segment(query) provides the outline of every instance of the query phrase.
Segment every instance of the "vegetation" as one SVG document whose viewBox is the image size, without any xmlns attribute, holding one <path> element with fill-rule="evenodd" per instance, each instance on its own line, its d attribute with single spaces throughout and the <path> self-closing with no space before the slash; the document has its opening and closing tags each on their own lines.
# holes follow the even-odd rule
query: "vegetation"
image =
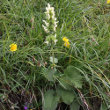
<svg viewBox="0 0 110 110">
<path fill-rule="evenodd" d="M 0 3 L 0 110 L 66 110 L 110 110 L 110 7 L 109 0 L 107 2 L 104 0 L 1 0 Z"/>
</svg>

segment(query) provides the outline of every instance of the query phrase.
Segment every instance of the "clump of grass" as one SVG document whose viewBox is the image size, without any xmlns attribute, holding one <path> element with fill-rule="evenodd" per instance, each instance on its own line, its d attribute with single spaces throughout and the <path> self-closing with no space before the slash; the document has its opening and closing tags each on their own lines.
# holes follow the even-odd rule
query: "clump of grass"
<svg viewBox="0 0 110 110">
<path fill-rule="evenodd" d="M 38 110 L 43 107 L 44 110 L 48 109 L 53 110 L 56 108 L 66 110 L 66 107 L 72 110 L 75 104 L 77 106 L 77 110 L 81 109 L 86 110 L 98 110 L 109 109 L 110 102 L 109 97 L 110 99 L 110 63 L 110 23 L 109 25 L 110 19 L 110 5 L 103 0 L 99 1 L 91 0 L 82 0 L 78 1 L 72 0 L 50 0 L 24 0 L 20 1 L 16 0 L 5 0 L 0 2 L 0 106 L 1 110 L 7 110 L 11 109 L 16 110 L 23 110 L 25 106 L 29 109 Z M 48 3 L 55 8 L 55 14 L 58 20 L 57 27 L 54 32 L 45 33 L 42 26 L 45 22 L 42 21 L 45 19 L 45 9 Z M 14 43 L 14 44 L 18 45 L 14 52 L 10 51 L 10 45 Z M 50 45 L 45 44 L 45 41 L 49 41 Z M 64 41 L 61 39 L 66 38 Z"/>
</svg>

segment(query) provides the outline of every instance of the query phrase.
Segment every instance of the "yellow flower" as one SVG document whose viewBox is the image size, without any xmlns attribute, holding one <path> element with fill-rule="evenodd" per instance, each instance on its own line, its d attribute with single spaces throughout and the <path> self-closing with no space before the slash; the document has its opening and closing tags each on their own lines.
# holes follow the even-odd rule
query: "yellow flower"
<svg viewBox="0 0 110 110">
<path fill-rule="evenodd" d="M 109 4 L 110 2 L 110 0 L 107 0 L 107 4 Z"/>
<path fill-rule="evenodd" d="M 11 51 L 13 52 L 17 50 L 17 44 L 13 43 L 10 45 L 9 44 L 10 50 Z"/>
<path fill-rule="evenodd" d="M 63 38 L 62 40 L 64 41 L 64 46 L 68 48 L 70 47 L 70 43 L 68 38 L 64 37 Z"/>
<path fill-rule="evenodd" d="M 70 42 L 68 41 L 70 40 L 65 37 L 63 37 L 63 41 L 66 42 Z"/>
<path fill-rule="evenodd" d="M 65 47 L 69 48 L 70 47 L 70 43 L 69 42 L 65 42 L 64 45 Z"/>
</svg>

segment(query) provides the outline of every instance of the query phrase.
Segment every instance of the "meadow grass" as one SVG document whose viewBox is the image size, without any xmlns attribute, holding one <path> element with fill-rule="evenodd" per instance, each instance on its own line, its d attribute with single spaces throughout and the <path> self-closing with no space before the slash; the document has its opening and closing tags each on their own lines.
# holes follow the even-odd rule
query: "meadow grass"
<svg viewBox="0 0 110 110">
<path fill-rule="evenodd" d="M 83 78 L 82 77 L 81 87 L 77 80 L 79 79 L 76 79 L 77 86 L 72 85 L 72 90 L 76 95 L 81 110 L 88 110 L 86 105 L 84 104 L 85 100 L 91 110 L 105 110 L 109 109 L 110 105 L 110 42 L 110 5 L 104 0 L 1 0 L 0 3 L 0 110 L 23 110 L 24 106 L 27 106 L 31 109 L 36 110 L 40 110 L 43 104 L 42 104 L 45 99 L 44 93 L 49 90 L 53 89 L 54 91 L 63 82 L 59 79 L 64 79 L 63 75 L 66 68 L 71 65 L 78 70 Z M 46 18 L 44 13 L 48 3 L 55 8 L 55 13 L 58 21 L 59 21 L 56 33 L 58 42 L 56 44 L 53 49 L 48 46 L 43 42 L 45 42 L 46 34 L 42 27 L 43 22 L 42 20 Z M 16 52 L 11 52 L 9 45 L 13 43 L 16 43 L 18 47 Z M 54 56 L 58 59 L 58 63 L 54 65 L 50 62 L 50 58 L 53 52 Z M 70 42 L 70 48 L 64 47 L 63 37 L 67 37 Z M 56 73 L 55 80 L 53 78 L 50 74 L 54 74 L 52 69 L 55 69 Z M 66 108 L 62 107 L 61 110 L 66 110 Z M 49 76 L 44 74 L 50 72 Z M 53 109 L 43 109 L 46 110 L 55 110 Z M 59 103 L 63 102 L 60 99 Z M 57 107 L 60 110 L 60 106 Z M 73 77 L 77 77 L 77 75 Z M 98 106 L 98 108 L 94 107 Z"/>
</svg>

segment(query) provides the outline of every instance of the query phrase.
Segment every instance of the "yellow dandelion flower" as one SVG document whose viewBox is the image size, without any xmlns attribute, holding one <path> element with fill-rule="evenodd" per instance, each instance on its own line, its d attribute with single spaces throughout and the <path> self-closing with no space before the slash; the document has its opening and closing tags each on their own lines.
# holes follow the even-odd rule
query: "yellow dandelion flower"
<svg viewBox="0 0 110 110">
<path fill-rule="evenodd" d="M 10 50 L 11 51 L 13 52 L 17 50 L 17 44 L 13 43 L 10 45 L 9 44 Z"/>
<path fill-rule="evenodd" d="M 64 45 L 65 47 L 69 48 L 70 47 L 70 43 L 69 42 L 65 42 Z"/>
<path fill-rule="evenodd" d="M 110 0 L 107 0 L 107 4 L 109 4 L 110 2 Z"/>
<path fill-rule="evenodd" d="M 65 37 L 64 36 L 62 40 L 65 42 L 70 42 L 68 41 L 70 40 Z"/>
</svg>

